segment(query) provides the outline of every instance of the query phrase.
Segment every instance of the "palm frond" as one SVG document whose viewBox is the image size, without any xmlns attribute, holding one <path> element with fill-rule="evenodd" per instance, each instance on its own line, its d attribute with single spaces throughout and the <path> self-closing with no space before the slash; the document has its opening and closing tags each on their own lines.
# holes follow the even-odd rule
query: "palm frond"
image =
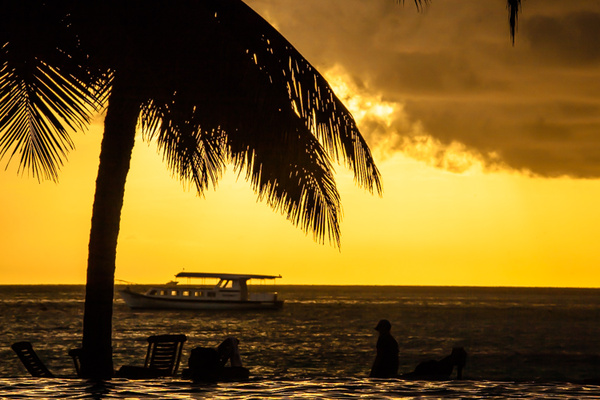
<svg viewBox="0 0 600 400">
<path fill-rule="evenodd" d="M 192 32 L 185 40 L 185 50 L 180 41 L 173 48 L 165 49 L 158 68 L 143 79 L 152 83 L 152 93 L 142 113 L 142 125 L 147 139 L 157 140 L 167 163 L 181 179 L 193 181 L 199 194 L 220 177 L 224 158 L 250 181 L 259 198 L 280 212 L 306 232 L 312 232 L 320 243 L 327 240 L 339 246 L 341 209 L 339 195 L 334 180 L 331 159 L 342 159 L 352 166 L 359 182 L 369 189 L 381 190 L 379 175 L 367 146 L 349 113 L 317 71 L 296 52 L 288 42 L 272 33 L 272 28 L 239 0 L 196 3 L 198 7 L 189 19 L 161 10 L 163 18 L 177 18 L 177 26 L 184 32 Z M 168 32 L 144 33 L 145 39 L 160 42 Z M 266 38 L 264 31 L 273 35 L 274 40 Z M 242 7 L 241 15 L 236 9 Z"/>
<path fill-rule="evenodd" d="M 44 88 L 43 82 L 36 80 L 26 83 L 13 72 L 4 69 L 1 73 L 0 92 L 0 116 L 0 132 L 4 132 L 0 138 L 0 159 L 10 152 L 9 162 L 20 151 L 20 169 L 30 170 L 37 178 L 57 180 L 58 166 L 62 165 L 62 160 L 68 151 L 73 148 L 73 144 L 67 132 L 57 119 L 49 106 L 39 95 Z M 64 113 L 69 111 L 58 109 Z"/>
<path fill-rule="evenodd" d="M 290 152 L 282 152 L 277 156 L 267 152 L 254 151 L 251 158 L 247 158 L 247 151 L 233 151 L 233 161 L 238 169 L 246 169 L 246 176 L 251 182 L 253 187 L 259 194 L 259 198 L 286 216 L 286 218 L 307 233 L 312 232 L 315 240 L 322 243 L 326 239 L 331 243 L 339 247 L 341 243 L 340 236 L 341 204 L 329 158 L 319 141 L 303 127 L 299 125 L 296 130 L 284 135 L 291 142 L 279 144 L 281 149 L 295 149 Z"/>
<path fill-rule="evenodd" d="M 0 22 L 6 28 L 0 36 L 0 159 L 9 154 L 8 163 L 19 153 L 19 172 L 29 171 L 39 179 L 57 179 L 59 169 L 68 153 L 74 146 L 68 131 L 81 129 L 89 122 L 92 111 L 96 109 L 105 101 L 109 86 L 109 79 L 98 71 L 92 73 L 84 64 L 86 57 L 78 47 L 78 38 L 69 30 L 68 15 L 63 8 L 65 1 L 50 4 L 33 2 L 3 2 L 3 12 Z"/>
<path fill-rule="evenodd" d="M 141 120 L 144 133 L 149 140 L 156 140 L 170 169 L 184 181 L 192 181 L 200 194 L 211 184 L 215 186 L 227 162 L 232 163 L 237 171 L 246 177 L 261 200 L 265 202 L 307 233 L 312 232 L 316 241 L 322 242 L 326 239 L 339 247 L 340 243 L 339 223 L 341 211 L 340 201 L 333 177 L 333 170 L 326 152 L 316 139 L 289 107 L 287 114 L 264 107 L 244 85 L 250 72 L 238 77 L 219 74 L 215 71 L 210 80 L 202 85 L 197 83 L 188 85 L 187 90 L 201 90 L 207 101 L 197 105 L 190 105 L 185 89 L 174 93 L 171 101 L 159 103 L 155 100 L 144 107 Z"/>
<path fill-rule="evenodd" d="M 212 2 L 222 30 L 230 31 L 230 39 L 247 52 L 247 57 L 264 76 L 263 80 L 274 86 L 287 88 L 288 103 L 309 130 L 315 134 L 333 159 L 345 163 L 354 173 L 357 183 L 371 191 L 381 192 L 381 179 L 369 149 L 358 129 L 352 116 L 319 72 L 273 27 L 244 3 L 238 0 L 230 0 L 216 1 Z"/>
<path fill-rule="evenodd" d="M 159 149 L 163 154 L 163 158 L 172 172 L 185 183 L 193 182 L 200 196 L 211 185 L 215 188 L 225 168 L 227 160 L 226 136 L 219 127 L 206 131 L 194 115 L 194 105 L 189 108 L 186 113 L 179 112 L 176 107 L 162 107 L 151 101 L 142 108 L 141 121 L 142 129 L 148 141 L 156 140 Z"/>
<path fill-rule="evenodd" d="M 429 4 L 431 0 L 414 0 L 415 5 L 418 11 L 422 11 L 424 7 L 428 5 Z M 401 3 L 404 4 L 405 0 L 396 0 L 397 3 Z"/>
<path fill-rule="evenodd" d="M 515 42 L 515 36 L 518 23 L 518 15 L 520 11 L 521 0 L 507 0 L 507 8 L 509 12 L 509 16 L 510 34 L 513 46 Z"/>
</svg>

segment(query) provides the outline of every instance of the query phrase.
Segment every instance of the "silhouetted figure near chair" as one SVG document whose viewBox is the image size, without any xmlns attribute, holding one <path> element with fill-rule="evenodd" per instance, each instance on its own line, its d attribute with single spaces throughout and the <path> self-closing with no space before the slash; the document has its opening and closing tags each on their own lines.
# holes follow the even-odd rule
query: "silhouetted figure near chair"
<svg viewBox="0 0 600 400">
<path fill-rule="evenodd" d="M 232 381 L 249 379 L 249 370 L 243 367 L 239 351 L 239 339 L 232 337 L 228 337 L 216 348 L 197 347 L 192 349 L 188 364 L 189 368 L 184 371 L 183 377 L 197 381 Z M 230 366 L 226 366 L 229 361 Z"/>
<path fill-rule="evenodd" d="M 449 380 L 455 365 L 457 368 L 457 375 L 456 379 L 462 379 L 462 371 L 466 363 L 467 354 L 463 347 L 455 347 L 450 355 L 438 361 L 434 360 L 425 361 L 418 364 L 414 371 L 410 373 L 400 375 L 400 378 L 406 379 L 425 380 Z"/>
<path fill-rule="evenodd" d="M 391 378 L 397 376 L 398 366 L 398 346 L 397 342 L 390 333 L 391 329 L 391 323 L 385 319 L 380 320 L 375 329 L 379 332 L 379 337 L 377 341 L 377 354 L 370 373 L 370 377 L 379 378 Z"/>
<path fill-rule="evenodd" d="M 227 337 L 217 348 L 217 352 L 219 356 L 219 360 L 220 366 L 224 367 L 229 360 L 231 367 L 242 367 L 242 363 L 241 358 L 239 351 L 239 340 L 234 337 Z"/>
</svg>

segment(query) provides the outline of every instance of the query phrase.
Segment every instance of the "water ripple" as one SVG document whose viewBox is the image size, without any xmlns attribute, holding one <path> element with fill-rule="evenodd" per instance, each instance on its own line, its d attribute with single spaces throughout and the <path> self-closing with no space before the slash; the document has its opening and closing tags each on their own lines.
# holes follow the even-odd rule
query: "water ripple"
<svg viewBox="0 0 600 400">
<path fill-rule="evenodd" d="M 252 381 L 243 383 L 199 384 L 178 380 L 146 380 L 138 381 L 118 379 L 108 382 L 95 382 L 73 379 L 50 379 L 17 378 L 13 379 L 0 379 L 0 399 L 198 399 L 235 399 L 242 400 L 265 399 L 365 399 L 505 399 L 509 398 L 532 399 L 540 398 L 561 400 L 572 399 L 600 399 L 600 387 L 571 384 L 545 384 L 478 381 L 444 382 L 428 382 L 393 380 L 347 379 L 271 380 Z"/>
</svg>

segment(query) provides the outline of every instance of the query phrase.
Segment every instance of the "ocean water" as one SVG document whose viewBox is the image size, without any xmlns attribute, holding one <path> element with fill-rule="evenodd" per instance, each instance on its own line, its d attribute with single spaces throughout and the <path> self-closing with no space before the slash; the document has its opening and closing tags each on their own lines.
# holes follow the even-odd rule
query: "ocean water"
<svg viewBox="0 0 600 400">
<path fill-rule="evenodd" d="M 114 380 L 102 383 L 73 379 L 75 373 L 67 350 L 80 346 L 84 293 L 83 286 L 0 286 L 0 398 L 68 398 L 279 399 L 298 398 L 340 399 L 535 398 L 563 399 L 600 398 L 600 290 L 584 289 L 502 288 L 330 286 L 279 286 L 275 288 L 286 302 L 282 310 L 246 312 L 160 311 L 132 311 L 117 297 L 114 308 L 113 341 L 115 366 L 144 364 L 147 335 L 181 332 L 189 336 L 183 351 L 182 368 L 186 364 L 191 348 L 198 346 L 215 346 L 227 336 L 239 337 L 242 359 L 251 372 L 251 381 L 238 383 L 198 384 L 177 378 L 145 381 Z M 420 361 L 443 358 L 455 346 L 463 346 L 469 354 L 463 381 L 431 382 L 369 379 L 368 375 L 374 356 L 377 337 L 374 327 L 380 318 L 388 318 L 400 348 L 400 372 L 410 372 Z M 31 379 L 10 348 L 11 343 L 22 340 L 31 341 L 36 351 L 59 379 Z"/>
</svg>

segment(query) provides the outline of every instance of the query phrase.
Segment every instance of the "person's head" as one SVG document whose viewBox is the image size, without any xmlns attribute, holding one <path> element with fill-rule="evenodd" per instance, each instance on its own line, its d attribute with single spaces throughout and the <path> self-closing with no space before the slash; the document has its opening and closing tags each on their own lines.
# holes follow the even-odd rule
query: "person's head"
<svg viewBox="0 0 600 400">
<path fill-rule="evenodd" d="M 391 329 L 391 324 L 387 319 L 383 319 L 381 320 L 380 320 L 375 328 L 380 334 L 385 332 L 389 332 Z"/>
<path fill-rule="evenodd" d="M 452 350 L 451 357 L 455 365 L 459 366 L 460 367 L 464 367 L 466 363 L 467 356 L 467 352 L 465 351 L 463 347 L 454 347 Z"/>
</svg>

